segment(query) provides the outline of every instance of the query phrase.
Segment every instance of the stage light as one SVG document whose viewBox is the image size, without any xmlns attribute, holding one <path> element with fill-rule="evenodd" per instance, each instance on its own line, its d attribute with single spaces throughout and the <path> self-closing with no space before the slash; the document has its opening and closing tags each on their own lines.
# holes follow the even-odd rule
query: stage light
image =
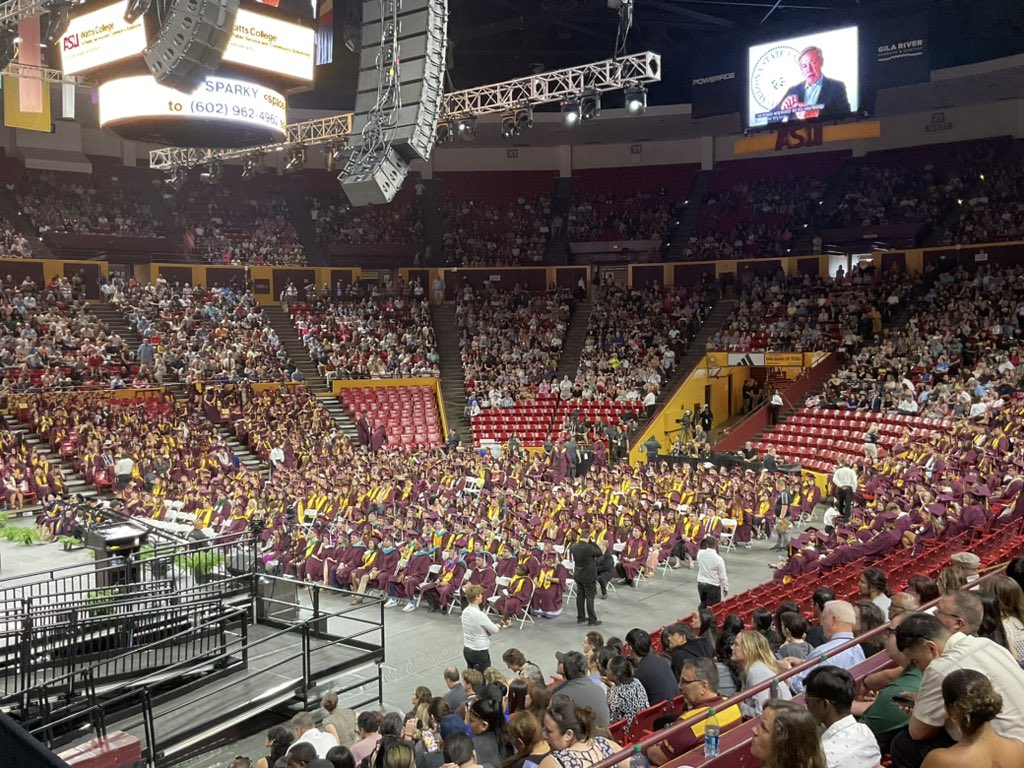
<svg viewBox="0 0 1024 768">
<path fill-rule="evenodd" d="M 129 0 L 123 18 L 126 23 L 132 24 L 148 12 L 152 4 L 152 0 Z"/>
<path fill-rule="evenodd" d="M 588 121 L 600 115 L 601 109 L 601 100 L 599 94 L 589 94 L 582 98 L 580 104 L 580 116 L 583 121 Z"/>
<path fill-rule="evenodd" d="M 205 171 L 200 172 L 200 180 L 204 183 L 212 185 L 216 184 L 220 181 L 222 173 L 222 167 L 220 163 L 212 160 L 207 166 Z"/>
<path fill-rule="evenodd" d="M 69 24 L 69 11 L 72 4 L 66 0 L 55 0 L 46 5 L 47 21 L 44 33 L 43 38 L 47 43 L 52 44 L 56 43 L 64 35 L 68 28 Z"/>
<path fill-rule="evenodd" d="M 189 169 L 180 167 L 175 167 L 167 178 L 164 179 L 164 183 L 176 191 L 180 190 L 184 185 L 188 177 Z"/>
<path fill-rule="evenodd" d="M 252 155 L 248 155 L 243 158 L 241 175 L 243 179 L 247 179 L 255 177 L 259 171 L 260 161 L 258 155 L 254 154 Z"/>
<path fill-rule="evenodd" d="M 284 168 L 284 173 L 289 174 L 297 172 L 304 167 L 306 158 L 305 152 L 305 148 L 301 146 L 297 146 L 287 150 Z"/>
<path fill-rule="evenodd" d="M 471 141 L 475 139 L 476 133 L 476 119 L 472 117 L 468 117 L 457 120 L 456 128 L 459 138 L 465 141 Z"/>
<path fill-rule="evenodd" d="M 455 138 L 452 124 L 448 120 L 443 120 L 438 122 L 436 128 L 436 144 L 447 144 L 453 142 Z"/>
<path fill-rule="evenodd" d="M 534 123 L 533 116 L 533 107 L 528 105 L 517 109 L 515 113 L 515 119 L 517 134 L 521 134 L 525 130 L 533 127 Z"/>
<path fill-rule="evenodd" d="M 347 141 L 343 140 L 339 145 L 332 142 L 327 143 L 324 148 L 325 156 L 325 164 L 326 170 L 333 171 L 339 167 L 344 166 L 345 156 L 348 151 Z"/>
<path fill-rule="evenodd" d="M 0 30 L 0 69 L 4 69 L 14 60 L 17 55 L 20 39 L 12 28 L 4 28 Z"/>
<path fill-rule="evenodd" d="M 581 116 L 581 109 L 579 101 L 575 99 L 571 99 L 562 103 L 561 108 L 563 125 L 568 128 L 574 127 L 580 122 Z"/>
<path fill-rule="evenodd" d="M 511 138 L 519 134 L 516 125 L 515 114 L 510 114 L 502 117 L 501 126 L 501 134 L 503 138 Z"/>
<path fill-rule="evenodd" d="M 625 103 L 627 114 L 632 115 L 641 115 L 646 111 L 647 105 L 647 91 L 645 87 L 638 85 L 624 89 Z"/>
</svg>

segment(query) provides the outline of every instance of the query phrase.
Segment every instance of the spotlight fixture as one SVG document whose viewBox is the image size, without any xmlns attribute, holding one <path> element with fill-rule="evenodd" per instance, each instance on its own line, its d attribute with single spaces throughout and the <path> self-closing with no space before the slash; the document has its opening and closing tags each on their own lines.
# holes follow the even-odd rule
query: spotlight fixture
<svg viewBox="0 0 1024 768">
<path fill-rule="evenodd" d="M 515 113 L 503 115 L 501 123 L 501 133 L 502 137 L 507 139 L 515 136 L 519 133 L 516 126 Z"/>
<path fill-rule="evenodd" d="M 297 172 L 304 167 L 306 158 L 305 148 L 301 146 L 296 146 L 288 150 L 287 149 L 284 167 L 284 173 L 289 174 Z"/>
<path fill-rule="evenodd" d="M 258 172 L 260 163 L 258 154 L 252 154 L 244 156 L 242 163 L 242 170 L 241 175 L 243 179 L 247 179 L 255 177 Z"/>
<path fill-rule="evenodd" d="M 588 121 L 600 115 L 601 109 L 601 101 L 600 94 L 589 94 L 583 97 L 580 102 L 581 114 L 580 116 L 583 121 Z"/>
<path fill-rule="evenodd" d="M 637 116 L 645 113 L 647 106 L 647 89 L 641 85 L 634 85 L 624 89 L 625 103 L 627 114 Z"/>
<path fill-rule="evenodd" d="M 340 145 L 333 142 L 327 143 L 324 148 L 325 156 L 325 166 L 327 171 L 333 171 L 337 168 L 344 165 L 345 156 L 348 150 L 347 144 L 347 140 L 342 139 Z"/>
<path fill-rule="evenodd" d="M 525 130 L 533 127 L 534 123 L 533 116 L 533 106 L 527 105 L 517 109 L 515 113 L 515 119 L 517 132 L 521 133 Z"/>
<path fill-rule="evenodd" d="M 189 169 L 180 167 L 174 167 L 171 171 L 170 175 L 164 179 L 164 183 L 174 190 L 179 191 L 184 185 L 188 177 Z"/>
<path fill-rule="evenodd" d="M 212 185 L 216 184 L 220 181 L 222 173 L 222 167 L 220 163 L 215 161 L 212 161 L 207 164 L 206 169 L 200 173 L 200 180 L 204 183 Z"/>
<path fill-rule="evenodd" d="M 152 0 L 129 0 L 123 18 L 126 23 L 132 24 L 147 13 L 152 4 Z"/>
<path fill-rule="evenodd" d="M 476 134 L 476 119 L 473 117 L 466 117 L 458 120 L 456 124 L 456 129 L 459 137 L 465 141 L 474 141 Z"/>
<path fill-rule="evenodd" d="M 436 144 L 445 144 L 453 142 L 455 138 L 452 125 L 449 121 L 439 121 L 436 127 Z"/>
<path fill-rule="evenodd" d="M 15 30 L 9 27 L 3 27 L 0 31 L 0 69 L 5 69 L 17 56 L 20 39 Z"/>
<path fill-rule="evenodd" d="M 581 107 L 578 99 L 572 98 L 562 103 L 561 107 L 562 119 L 564 127 L 571 128 L 576 126 L 581 121 Z"/>
<path fill-rule="evenodd" d="M 53 0 L 45 6 L 47 17 L 43 38 L 48 44 L 54 44 L 66 33 L 69 23 L 69 13 L 72 3 L 68 0 Z"/>
</svg>

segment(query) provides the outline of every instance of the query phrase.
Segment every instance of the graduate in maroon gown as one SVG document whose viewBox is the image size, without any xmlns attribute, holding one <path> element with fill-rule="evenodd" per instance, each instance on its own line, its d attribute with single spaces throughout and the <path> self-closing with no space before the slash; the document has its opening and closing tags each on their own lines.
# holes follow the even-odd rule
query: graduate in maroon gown
<svg viewBox="0 0 1024 768">
<path fill-rule="evenodd" d="M 466 566 L 456 551 L 446 552 L 439 574 L 434 581 L 424 586 L 421 590 L 421 599 L 430 605 L 430 612 L 445 610 L 457 590 L 461 589 L 466 571 Z"/>
<path fill-rule="evenodd" d="M 619 585 L 635 586 L 635 580 L 643 569 L 647 552 L 648 544 L 639 527 L 634 525 L 624 547 L 618 554 L 618 562 L 615 569 L 620 577 Z"/>
<path fill-rule="evenodd" d="M 510 626 L 513 619 L 529 606 L 534 591 L 534 583 L 524 566 L 518 565 L 508 586 L 499 591 L 501 596 L 495 604 L 495 608 L 502 617 L 501 626 Z"/>
</svg>

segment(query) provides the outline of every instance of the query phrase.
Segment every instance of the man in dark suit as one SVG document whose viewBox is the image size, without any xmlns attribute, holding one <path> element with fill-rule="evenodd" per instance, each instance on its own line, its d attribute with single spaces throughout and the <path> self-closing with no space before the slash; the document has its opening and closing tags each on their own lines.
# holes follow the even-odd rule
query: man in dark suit
<svg viewBox="0 0 1024 768">
<path fill-rule="evenodd" d="M 371 431 L 370 425 L 364 413 L 358 411 L 357 415 L 356 424 L 358 435 L 358 442 L 361 447 L 366 447 L 370 445 Z"/>
<path fill-rule="evenodd" d="M 576 584 L 577 623 L 582 623 L 586 620 L 591 627 L 602 624 L 596 617 L 595 602 L 596 589 L 598 576 L 597 569 L 597 561 L 602 555 L 602 551 L 591 539 L 589 532 L 581 532 L 581 539 L 571 547 L 570 551 L 575 564 L 573 578 Z"/>
<path fill-rule="evenodd" d="M 564 443 L 568 465 L 568 473 L 570 478 L 577 478 L 577 468 L 580 461 L 580 448 L 574 437 L 570 436 L 568 440 Z"/>
<path fill-rule="evenodd" d="M 796 117 L 800 119 L 841 116 L 851 112 L 845 84 L 841 81 L 825 77 L 822 72 L 823 54 L 820 48 L 812 46 L 801 51 L 798 61 L 804 81 L 789 88 L 776 110 L 781 111 L 797 110 Z M 821 105 L 820 109 L 801 109 L 801 107 Z"/>
</svg>

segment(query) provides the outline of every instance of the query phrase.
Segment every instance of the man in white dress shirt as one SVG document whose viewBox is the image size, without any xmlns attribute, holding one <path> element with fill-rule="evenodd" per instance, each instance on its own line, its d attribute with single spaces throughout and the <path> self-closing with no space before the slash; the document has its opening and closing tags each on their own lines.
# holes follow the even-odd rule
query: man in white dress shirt
<svg viewBox="0 0 1024 768">
<path fill-rule="evenodd" d="M 717 538 L 709 535 L 702 540 L 696 559 L 698 568 L 697 579 L 698 594 L 701 608 L 717 604 L 728 594 L 729 583 L 724 560 L 717 551 Z"/>
<path fill-rule="evenodd" d="M 324 759 L 331 748 L 338 745 L 338 740 L 330 734 L 317 729 L 314 717 L 308 712 L 302 711 L 293 716 L 291 723 L 297 738 L 293 744 L 310 743 L 316 751 L 318 758 Z"/>
<path fill-rule="evenodd" d="M 881 762 L 881 756 L 877 741 L 869 727 L 858 722 L 850 712 L 855 695 L 855 681 L 847 670 L 831 665 L 816 667 L 805 679 L 805 700 L 807 709 L 825 728 L 821 738 L 828 768 L 873 768 Z"/>
<path fill-rule="evenodd" d="M 839 511 L 844 521 L 848 522 L 852 514 L 852 506 L 858 483 L 857 473 L 849 466 L 849 460 L 841 459 L 838 467 L 833 474 L 832 481 L 835 488 L 835 495 Z"/>
</svg>

